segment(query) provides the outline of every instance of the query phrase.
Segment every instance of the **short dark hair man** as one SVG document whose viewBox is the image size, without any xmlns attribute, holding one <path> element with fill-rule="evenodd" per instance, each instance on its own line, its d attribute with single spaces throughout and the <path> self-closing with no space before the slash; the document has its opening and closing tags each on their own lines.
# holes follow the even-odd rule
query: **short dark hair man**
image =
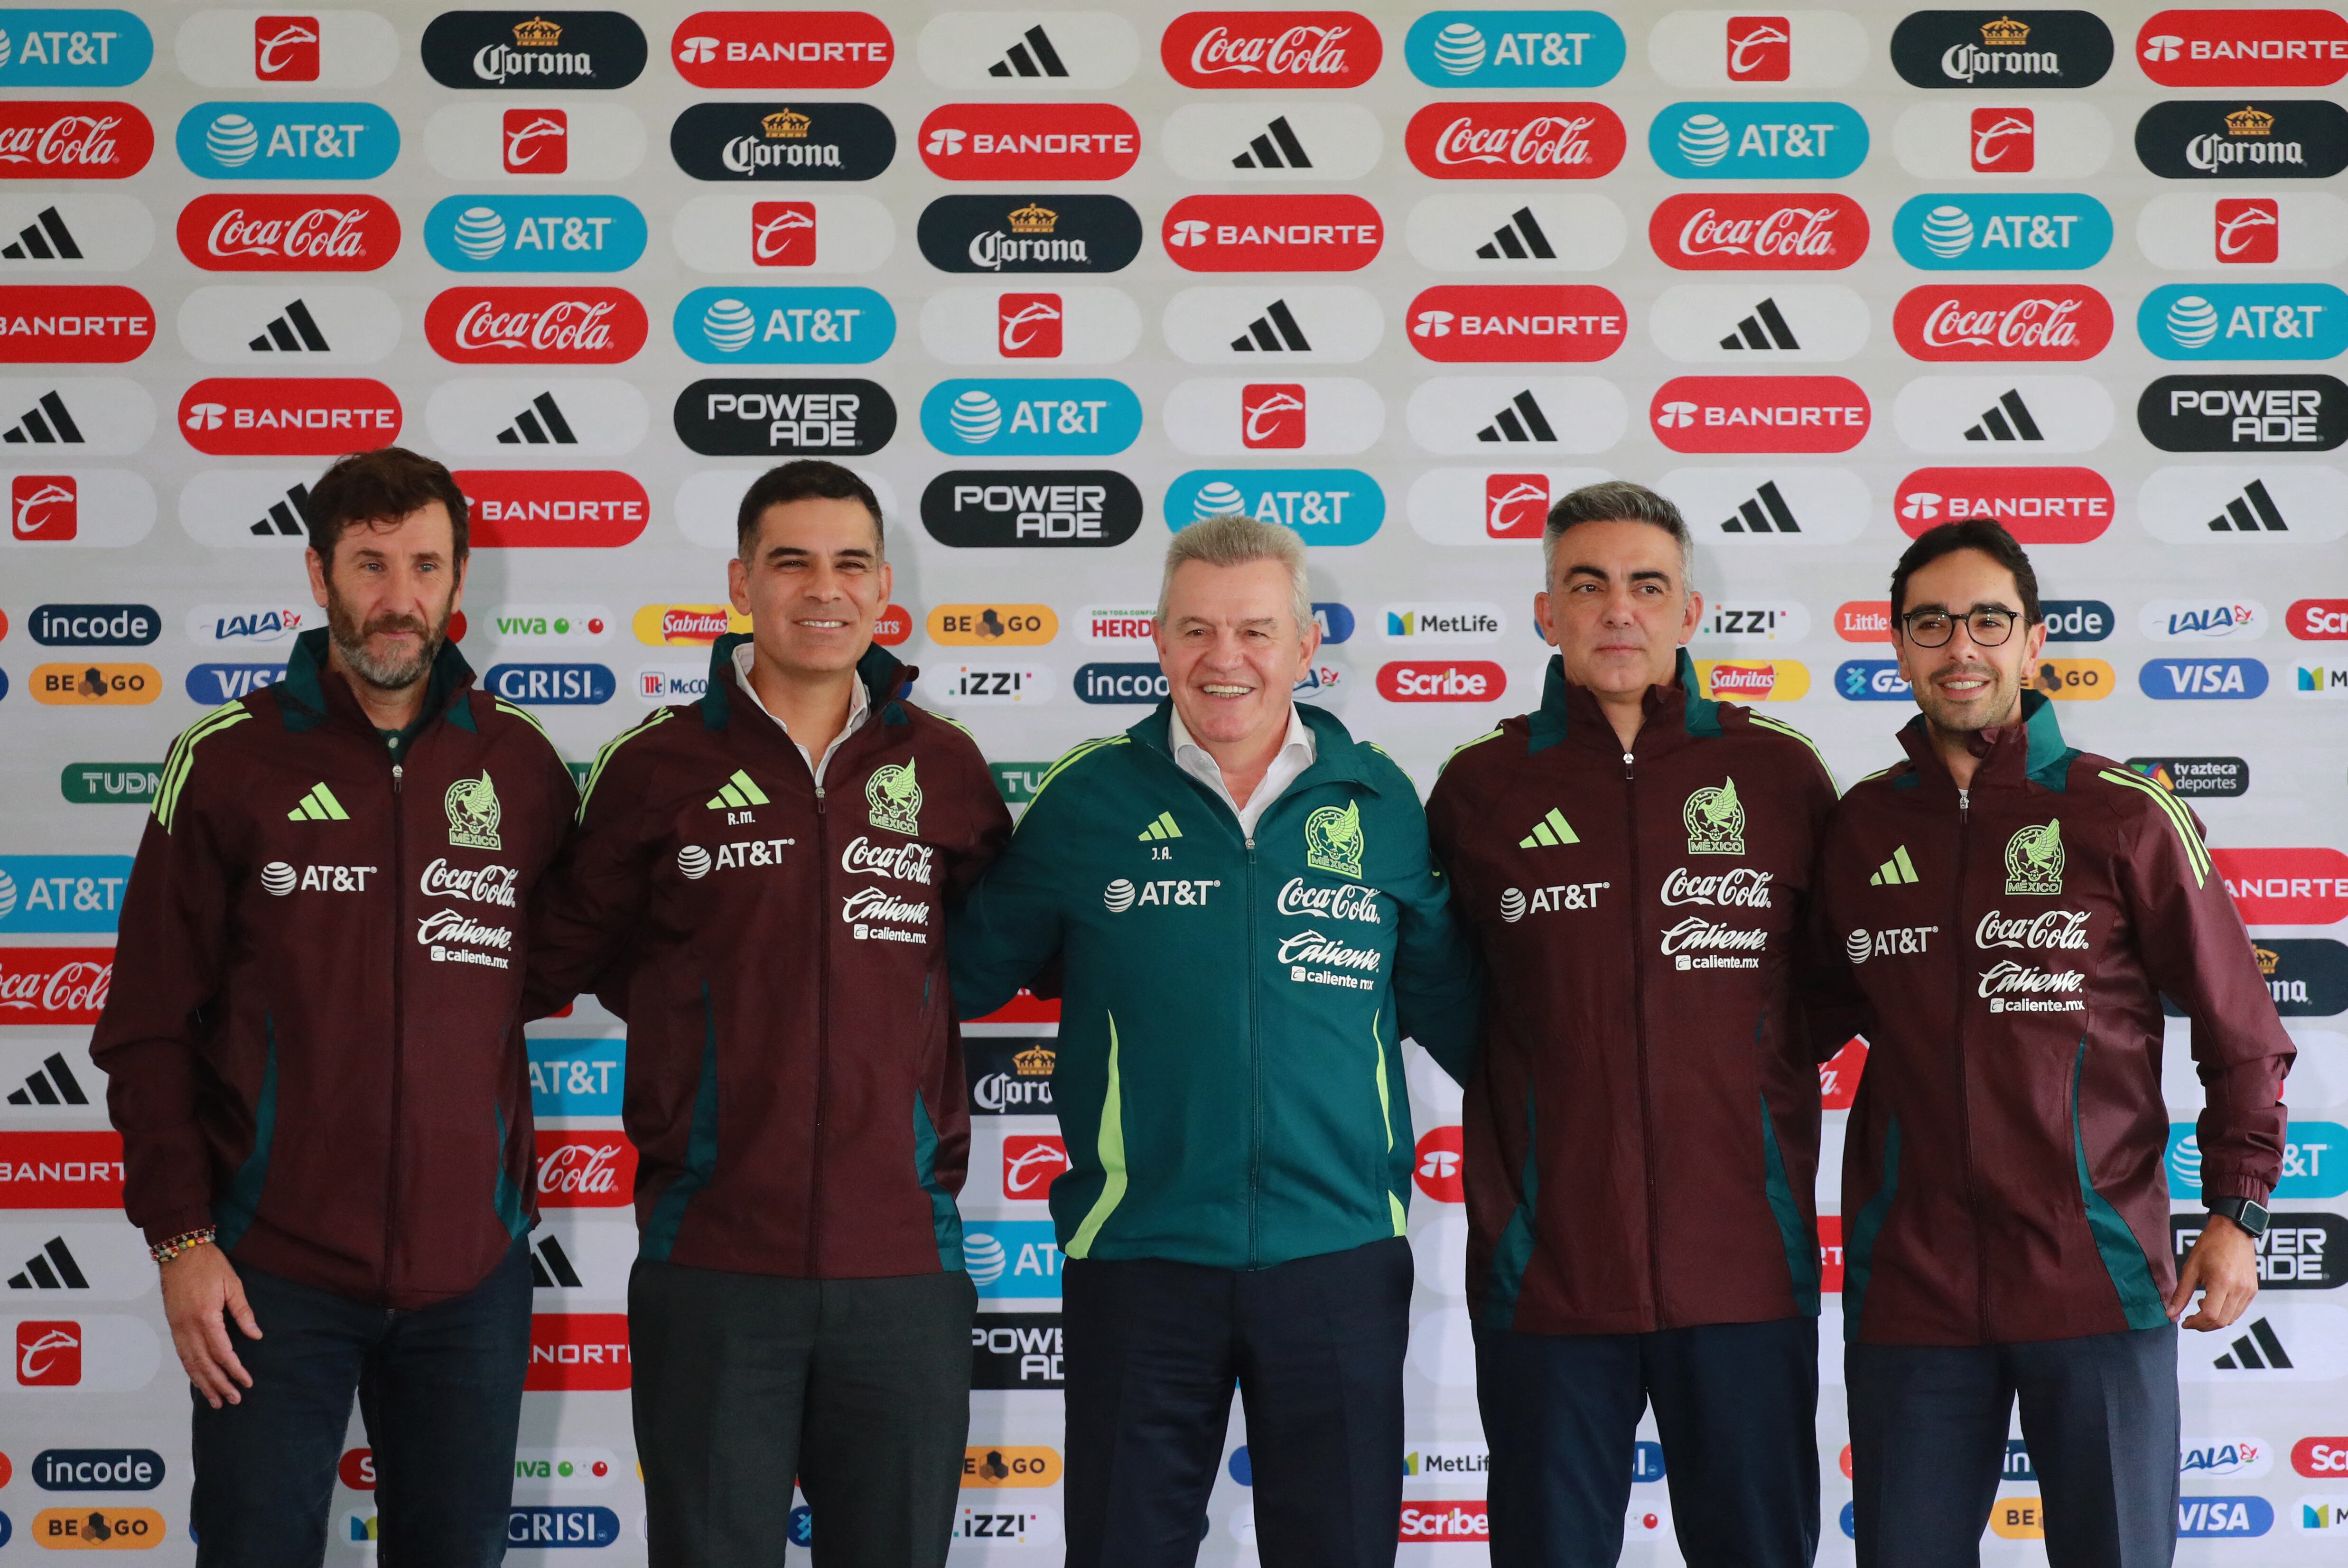
<svg viewBox="0 0 2348 1568">
<path fill-rule="evenodd" d="M 1455 752 L 1429 796 L 1429 830 L 1488 975 L 1482 1045 L 1463 1109 L 1469 1257 L 1494 1564 L 1611 1568 L 1620 1555 L 1641 1413 L 1654 1408 L 1682 1549 L 1692 1564 L 1807 1568 L 1816 1551 L 1818 1265 L 1812 1197 L 1819 1125 L 1817 1072 L 1791 997 L 1790 958 L 1834 786 L 1814 747 L 1778 720 L 1704 696 L 1684 645 L 1702 622 L 1685 524 L 1671 501 L 1639 485 L 1618 481 L 1587 487 L 1560 499 L 1548 519 L 1536 623 L 1555 647 L 1540 707 Z"/>
<path fill-rule="evenodd" d="M 200 1563 L 245 1568 L 319 1562 L 336 1466 L 355 1391 L 374 1450 L 380 1541 L 387 1558 L 463 1567 L 502 1560 L 532 1299 L 525 1235 L 534 1219 L 531 1105 L 520 1028 L 527 894 L 561 844 L 575 794 L 568 771 L 531 717 L 479 690 L 446 631 L 461 601 L 467 562 L 466 501 L 445 467 L 389 448 L 339 459 L 309 492 L 309 577 L 329 624 L 297 639 L 286 677 L 197 721 L 171 747 L 126 895 L 114 984 L 91 1045 L 124 1145 L 126 1209 L 154 1248 L 173 1342 L 194 1388 L 192 1519 Z"/>
<path fill-rule="evenodd" d="M 1009 835 L 1009 816 L 971 737 L 906 699 L 915 673 L 872 642 L 891 586 L 878 503 L 862 480 L 835 463 L 802 459 L 763 474 L 743 497 L 728 585 L 752 631 L 718 639 L 701 700 L 663 708 L 605 747 L 587 784 L 574 841 L 534 906 L 533 985 L 541 1010 L 589 988 L 628 1022 L 627 1131 L 641 1152 L 635 1197 L 642 1240 L 629 1293 L 635 1429 L 645 1480 L 652 1563 L 732 1568 L 785 1561 L 776 1501 L 800 1478 L 828 1563 L 911 1568 L 945 1561 L 967 1434 L 973 1286 L 964 1267 L 956 1199 L 968 1159 L 966 1088 L 946 972 L 945 915 Z"/>
<path fill-rule="evenodd" d="M 2056 1564 L 2168 1564 L 2175 1550 L 2179 1440 L 2176 1317 L 2205 1293 L 2186 1327 L 2209 1331 L 2232 1324 L 2258 1289 L 2254 1244 L 2284 1152 L 2281 1086 L 2294 1055 L 2197 818 L 2165 789 L 2113 761 L 2065 746 L 2049 698 L 2028 686 L 2045 634 L 2030 560 L 2002 526 L 1976 520 L 1927 531 L 1902 555 L 1890 585 L 1894 646 L 1921 712 L 1900 734 L 1909 759 L 1857 784 L 1838 807 L 1820 853 L 1820 951 L 1850 1013 L 1824 1006 L 1818 1049 L 1831 1052 L 1854 1023 L 1874 1045 L 1849 1121 L 1843 1177 L 1847 1364 L 1858 1558 L 1863 1568 L 1974 1564 L 2000 1475 L 2014 1403 L 2044 1500 L 2048 1559 Z M 2207 1224 L 2180 1271 L 2172 1264 L 2161 1070 L 2164 995 L 2185 1012 L 2208 1101 L 2198 1124 Z"/>
</svg>

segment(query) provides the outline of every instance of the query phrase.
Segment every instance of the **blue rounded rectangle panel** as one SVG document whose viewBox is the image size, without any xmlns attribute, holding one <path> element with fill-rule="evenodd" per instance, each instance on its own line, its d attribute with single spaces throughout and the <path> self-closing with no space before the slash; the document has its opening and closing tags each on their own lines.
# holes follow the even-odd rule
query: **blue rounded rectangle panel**
<svg viewBox="0 0 2348 1568">
<path fill-rule="evenodd" d="M 211 101 L 197 104 L 180 119 L 175 145 L 182 164 L 200 177 L 214 180 L 371 180 L 390 170 L 400 150 L 400 135 L 394 117 L 376 104 L 361 101 L 299 102 L 253 101 Z"/>
<path fill-rule="evenodd" d="M 950 455 L 1059 456 L 1110 454 L 1125 450 L 1139 435 L 1143 417 L 1139 398 L 1121 382 L 1106 378 L 954 378 L 936 384 L 923 399 L 920 418 L 924 436 L 936 449 Z"/>
<path fill-rule="evenodd" d="M 1403 54 L 1416 79 L 1432 86 L 1489 88 L 1591 87 L 1609 82 L 1622 70 L 1627 46 L 1620 26 L 1604 13 L 1584 10 L 1440 10 L 1421 15 L 1406 35 Z"/>
<path fill-rule="evenodd" d="M 1787 102 L 1765 100 L 1678 102 L 1661 111 L 1651 123 L 1648 140 L 1651 155 L 1664 172 L 1677 178 L 1700 180 L 1765 179 L 1773 181 L 1841 178 L 1858 170 L 1870 149 L 1865 119 L 1851 106 L 1833 101 Z"/>
<path fill-rule="evenodd" d="M 617 272 L 633 265 L 646 247 L 647 227 L 641 210 L 624 198 L 597 194 L 509 194 L 470 193 L 448 197 L 433 206 L 425 221 L 425 242 L 433 259 L 449 271 L 469 273 L 525 272 Z"/>
<path fill-rule="evenodd" d="M 673 334 L 681 350 L 693 359 L 706 364 L 759 363 L 824 364 L 868 363 L 880 357 L 893 344 L 897 318 L 884 295 L 869 288 L 847 286 L 785 287 L 720 286 L 694 289 L 681 299 L 673 316 Z"/>
<path fill-rule="evenodd" d="M 1385 499 L 1376 480 L 1365 471 L 1349 469 L 1215 469 L 1185 472 L 1169 487 L 1163 505 L 1169 529 L 1178 530 L 1206 518 L 1237 512 L 1292 528 L 1310 545 L 1352 545 L 1365 542 L 1379 531 L 1385 513 Z"/>
<path fill-rule="evenodd" d="M 2137 331 L 2145 347 L 2156 356 L 2171 360 L 2329 359 L 2348 350 L 2348 293 L 2330 284 L 2166 284 L 2150 291 L 2138 308 Z"/>
<path fill-rule="evenodd" d="M 1912 266 L 1931 271 L 2073 271 L 2091 267 L 2104 259 L 2112 243 L 2114 224 L 2104 203 L 2081 192 L 1931 192 L 1912 198 L 1900 208 L 1893 223 L 1893 238 L 1900 255 Z"/>
</svg>

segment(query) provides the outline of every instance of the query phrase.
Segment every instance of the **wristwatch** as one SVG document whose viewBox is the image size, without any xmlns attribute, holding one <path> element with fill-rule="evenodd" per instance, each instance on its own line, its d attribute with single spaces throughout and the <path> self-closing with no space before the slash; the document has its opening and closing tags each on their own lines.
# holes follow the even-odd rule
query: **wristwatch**
<svg viewBox="0 0 2348 1568">
<path fill-rule="evenodd" d="M 2270 1213 L 2265 1207 L 2254 1201 L 2240 1197 L 2225 1197 L 2208 1200 L 2204 1205 L 2210 1212 L 2222 1215 L 2232 1221 L 2254 1239 L 2263 1235 L 2269 1226 Z"/>
</svg>

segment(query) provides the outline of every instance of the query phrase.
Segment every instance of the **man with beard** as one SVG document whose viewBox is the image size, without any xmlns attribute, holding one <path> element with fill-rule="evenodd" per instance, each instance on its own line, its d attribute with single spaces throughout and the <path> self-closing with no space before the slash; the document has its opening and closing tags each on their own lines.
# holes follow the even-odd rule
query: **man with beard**
<svg viewBox="0 0 2348 1568">
<path fill-rule="evenodd" d="M 2047 1559 L 2058 1568 L 2166 1566 L 2175 1553 L 2180 1424 L 2177 1324 L 2207 1333 L 2234 1324 L 2258 1291 L 2257 1243 L 2285 1150 L 2281 1083 L 2295 1055 L 2195 815 L 2164 789 L 2111 760 L 2065 746 L 2048 697 L 2024 686 L 2047 636 L 2031 562 L 2002 526 L 1978 519 L 1928 530 L 1901 556 L 1889 587 L 1894 649 L 1921 711 L 1900 734 L 1908 759 L 1856 785 L 1836 808 L 1820 851 L 1818 950 L 1828 955 L 1815 1048 L 1833 1052 L 1855 1025 L 1873 1047 L 1849 1123 L 1843 1177 L 1846 1357 L 1858 1563 L 1914 1568 L 1974 1564 L 2005 1460 L 2013 1406 L 2044 1495 Z M 2165 998 L 2191 1021 L 2191 1047 L 2207 1099 L 2197 1127 L 2204 1223 L 2180 1269 L 2171 1253 L 2162 1072 Z M 2235 1353 L 2281 1357 L 2263 1321 Z"/>
<path fill-rule="evenodd" d="M 193 1387 L 191 1523 L 201 1565 L 316 1564 L 355 1391 L 374 1452 L 380 1543 L 386 1560 L 469 1567 L 502 1560 L 530 1319 L 533 1143 L 521 1007 L 527 894 L 561 844 L 575 795 L 567 769 L 529 715 L 480 691 L 446 632 L 461 602 L 467 562 L 467 502 L 445 467 L 399 449 L 342 458 L 310 491 L 308 571 L 328 624 L 299 636 L 284 679 L 205 716 L 171 747 L 126 895 L 111 994 L 91 1044 L 124 1144 L 125 1207 L 152 1248 L 174 1346 Z"/>
</svg>

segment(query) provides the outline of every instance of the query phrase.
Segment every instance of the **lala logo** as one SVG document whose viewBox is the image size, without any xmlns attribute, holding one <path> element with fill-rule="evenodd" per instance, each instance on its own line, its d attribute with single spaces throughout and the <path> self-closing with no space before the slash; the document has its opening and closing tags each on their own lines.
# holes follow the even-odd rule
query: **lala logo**
<svg viewBox="0 0 2348 1568">
<path fill-rule="evenodd" d="M 1063 352 L 1064 307 L 1061 294 L 1048 293 L 1028 294 L 1003 294 L 998 300 L 998 350 L 1004 358 L 1057 358 Z"/>
<path fill-rule="evenodd" d="M 1732 82 L 1784 82 L 1789 79 L 1791 62 L 1789 18 L 1782 15 L 1732 15 L 1725 26 L 1725 74 Z"/>
<path fill-rule="evenodd" d="M 758 265 L 776 267 L 813 265 L 817 255 L 818 217 L 815 203 L 808 201 L 764 201 L 753 202 L 751 246 L 753 261 Z"/>
<path fill-rule="evenodd" d="M 2030 173 L 2034 166 L 2034 113 L 2027 108 L 1977 108 L 1971 110 L 1971 166 L 1976 173 Z"/>
<path fill-rule="evenodd" d="M 1250 449 L 1292 449 L 1303 447 L 1306 439 L 1306 416 L 1305 387 L 1300 384 L 1245 384 L 1241 401 L 1242 445 Z"/>
<path fill-rule="evenodd" d="M 502 152 L 504 171 L 513 174 L 556 175 L 568 171 L 568 115 L 561 109 L 507 109 L 502 116 Z"/>
<path fill-rule="evenodd" d="M 2272 263 L 2279 259 L 2280 219 L 2279 202 L 2273 198 L 2218 199 L 2214 210 L 2216 261 L 2225 263 Z"/>
<path fill-rule="evenodd" d="M 1540 539 L 1544 532 L 1550 500 L 1547 475 L 1540 473 L 1493 473 L 1485 478 L 1486 532 L 1494 539 Z"/>
<path fill-rule="evenodd" d="M 316 18 L 309 15 L 263 15 L 254 19 L 254 76 L 260 81 L 276 83 L 315 82 L 320 77 L 320 38 Z"/>
</svg>

